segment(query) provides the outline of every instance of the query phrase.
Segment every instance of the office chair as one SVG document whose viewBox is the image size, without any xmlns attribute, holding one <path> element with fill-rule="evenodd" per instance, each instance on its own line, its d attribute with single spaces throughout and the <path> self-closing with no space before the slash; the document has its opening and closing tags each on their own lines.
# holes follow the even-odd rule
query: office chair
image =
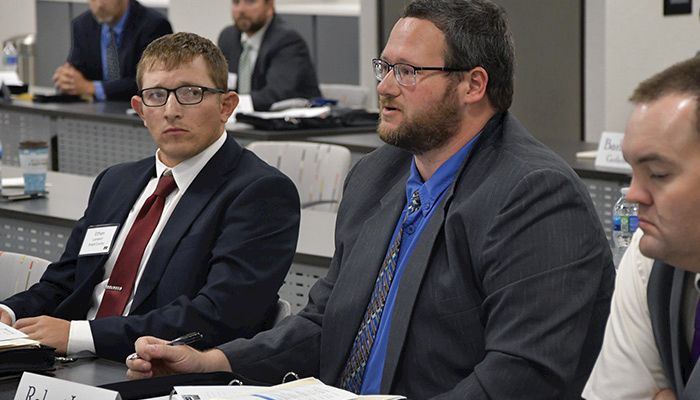
<svg viewBox="0 0 700 400">
<path fill-rule="evenodd" d="M 50 263 L 48 260 L 28 255 L 9 252 L 0 252 L 0 269 L 3 279 L 0 280 L 0 299 L 4 299 L 27 289 L 34 284 L 37 283 Z"/>
<path fill-rule="evenodd" d="M 338 101 L 338 106 L 352 108 L 364 108 L 366 100 L 367 100 L 368 92 L 367 88 L 355 85 L 343 84 L 321 83 L 319 86 L 320 91 L 323 98 L 330 99 Z"/>
<path fill-rule="evenodd" d="M 301 208 L 328 211 L 336 211 L 342 195 L 342 185 L 350 167 L 351 157 L 350 152 L 347 148 L 337 145 L 305 142 L 283 141 L 259 141 L 250 143 L 247 148 L 270 165 L 277 168 L 291 179 L 297 187 L 301 201 Z"/>
</svg>

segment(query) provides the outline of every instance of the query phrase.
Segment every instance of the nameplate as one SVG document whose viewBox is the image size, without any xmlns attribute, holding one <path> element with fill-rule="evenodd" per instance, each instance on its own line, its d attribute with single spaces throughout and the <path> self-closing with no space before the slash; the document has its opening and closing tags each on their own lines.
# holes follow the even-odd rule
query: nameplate
<svg viewBox="0 0 700 400">
<path fill-rule="evenodd" d="M 108 225 L 101 225 L 89 226 L 86 231 L 78 256 L 102 255 L 110 253 L 112 245 L 116 237 L 119 224 L 110 224 Z"/>
<path fill-rule="evenodd" d="M 624 137 L 624 133 L 612 132 L 603 132 L 601 136 L 595 161 L 595 166 L 598 167 L 610 168 L 630 173 L 632 172 L 631 166 L 624 160 L 622 152 L 622 141 Z"/>
<path fill-rule="evenodd" d="M 27 372 L 24 372 L 15 395 L 14 400 L 122 400 L 118 392 L 54 378 Z"/>
</svg>

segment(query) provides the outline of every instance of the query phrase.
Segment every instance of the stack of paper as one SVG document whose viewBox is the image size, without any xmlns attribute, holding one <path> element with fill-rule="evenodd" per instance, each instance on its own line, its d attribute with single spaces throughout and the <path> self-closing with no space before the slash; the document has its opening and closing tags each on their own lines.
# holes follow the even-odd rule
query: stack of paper
<svg viewBox="0 0 700 400">
<path fill-rule="evenodd" d="M 16 329 L 4 324 L 0 323 L 0 352 L 11 350 L 30 348 L 36 348 L 40 347 L 40 342 L 27 337 L 27 335 Z"/>
<path fill-rule="evenodd" d="M 175 387 L 178 400 L 258 400 L 262 399 L 269 400 L 353 400 L 357 399 L 368 400 L 394 400 L 405 399 L 405 396 L 383 395 L 359 396 L 353 393 L 327 385 L 315 378 L 306 378 L 271 387 L 249 386 L 187 386 Z"/>
</svg>

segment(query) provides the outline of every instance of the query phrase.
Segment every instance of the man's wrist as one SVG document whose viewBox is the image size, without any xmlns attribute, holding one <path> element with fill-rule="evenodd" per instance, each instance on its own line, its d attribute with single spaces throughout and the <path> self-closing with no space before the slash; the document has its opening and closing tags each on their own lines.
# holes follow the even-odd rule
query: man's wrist
<svg viewBox="0 0 700 400">
<path fill-rule="evenodd" d="M 231 366 L 225 354 L 221 350 L 217 349 L 213 349 L 207 351 L 203 353 L 202 362 L 199 366 L 201 370 L 200 372 L 205 372 L 226 371 L 231 372 L 232 370 Z"/>
</svg>

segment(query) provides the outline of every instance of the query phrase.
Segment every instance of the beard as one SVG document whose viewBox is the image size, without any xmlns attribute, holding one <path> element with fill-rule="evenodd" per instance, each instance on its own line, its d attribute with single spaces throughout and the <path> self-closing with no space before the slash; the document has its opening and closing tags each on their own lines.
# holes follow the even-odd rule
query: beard
<svg viewBox="0 0 700 400">
<path fill-rule="evenodd" d="M 456 82 L 449 85 L 440 101 L 418 112 L 410 118 L 404 113 L 405 118 L 397 127 L 392 129 L 384 126 L 380 112 L 380 121 L 377 129 L 381 140 L 388 144 L 404 149 L 415 155 L 420 155 L 443 146 L 451 138 L 458 134 L 461 117 L 459 110 L 458 98 L 456 88 Z M 379 96 L 380 107 L 391 104 L 388 98 Z"/>
<path fill-rule="evenodd" d="M 252 35 L 260 30 L 265 24 L 267 22 L 265 18 L 255 19 L 249 18 L 241 18 L 234 21 L 236 27 L 240 32 L 244 32 L 249 35 Z"/>
</svg>

